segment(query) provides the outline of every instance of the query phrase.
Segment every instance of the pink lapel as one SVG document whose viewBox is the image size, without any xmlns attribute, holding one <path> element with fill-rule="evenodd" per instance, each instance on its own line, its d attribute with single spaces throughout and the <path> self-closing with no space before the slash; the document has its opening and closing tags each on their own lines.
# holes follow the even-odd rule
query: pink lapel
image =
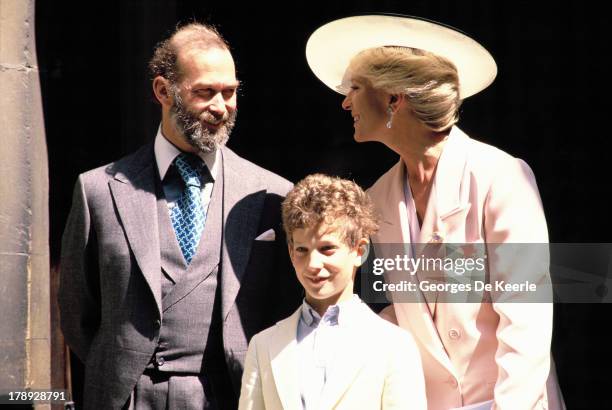
<svg viewBox="0 0 612 410">
<path fill-rule="evenodd" d="M 469 191 L 470 185 L 469 170 L 466 166 L 468 137 L 457 127 L 453 127 L 438 163 L 426 212 L 421 229 L 420 243 L 439 243 L 462 242 L 466 237 L 457 231 L 465 222 L 465 215 L 469 208 Z"/>
<path fill-rule="evenodd" d="M 448 238 L 458 243 L 464 241 L 466 237 L 459 231 L 465 224 L 466 213 L 469 209 L 469 171 L 466 167 L 468 137 L 455 126 L 451 132 L 438 164 L 426 212 L 421 228 L 419 244 L 423 245 L 448 242 Z M 373 237 L 374 244 L 402 243 L 410 247 L 410 232 L 403 188 L 405 176 L 405 169 L 402 159 L 378 180 L 368 191 L 381 214 L 381 227 L 378 234 Z M 436 307 L 419 292 L 420 303 L 395 303 L 394 306 L 399 325 L 411 331 L 416 337 L 419 343 L 438 361 L 454 374 L 454 369 L 439 337 L 431 315 Z M 377 257 L 385 257 L 383 247 L 378 246 Z"/>
</svg>

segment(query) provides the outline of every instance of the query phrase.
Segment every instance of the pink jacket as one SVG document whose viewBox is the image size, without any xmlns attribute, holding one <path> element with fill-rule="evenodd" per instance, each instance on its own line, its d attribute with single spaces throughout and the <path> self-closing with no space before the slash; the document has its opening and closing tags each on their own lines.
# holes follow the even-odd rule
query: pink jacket
<svg viewBox="0 0 612 410">
<path fill-rule="evenodd" d="M 381 312 L 382 316 L 411 332 L 415 338 L 421 353 L 426 381 L 428 408 L 432 410 L 445 410 L 494 399 L 493 409 L 564 409 L 553 366 L 551 371 L 550 348 L 553 309 L 551 303 L 439 303 L 429 301 L 430 305 L 423 299 L 423 303 L 396 303 Z M 534 176 L 528 165 L 496 148 L 471 139 L 454 126 L 439 161 L 421 229 L 419 243 L 548 243 L 546 222 Z M 384 250 L 376 249 L 376 243 L 410 243 L 410 232 L 403 189 L 405 165 L 401 160 L 368 190 L 382 217 L 381 229 L 373 239 L 377 256 L 384 256 Z M 529 258 L 523 254 L 508 258 L 499 258 L 488 245 L 488 270 L 491 280 L 508 279 Z M 547 266 L 542 269 L 540 278 L 530 278 L 544 282 L 550 279 Z M 430 312 L 435 312 L 435 322 Z"/>
</svg>

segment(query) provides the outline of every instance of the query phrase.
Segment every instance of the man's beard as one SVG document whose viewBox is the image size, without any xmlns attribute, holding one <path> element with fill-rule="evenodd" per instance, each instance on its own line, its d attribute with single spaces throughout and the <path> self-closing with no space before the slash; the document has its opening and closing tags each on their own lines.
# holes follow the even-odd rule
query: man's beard
<svg viewBox="0 0 612 410">
<path fill-rule="evenodd" d="M 185 137 L 186 141 L 200 152 L 208 153 L 214 151 L 220 147 L 224 146 L 228 140 L 236 121 L 237 111 L 227 112 L 221 120 L 218 119 L 208 111 L 203 112 L 199 117 L 195 114 L 189 111 L 184 105 L 178 91 L 173 89 L 172 92 L 174 99 L 171 109 L 171 113 L 177 130 Z M 222 122 L 222 125 L 216 130 L 211 130 L 202 125 L 202 121 L 206 121 L 214 124 Z"/>
</svg>

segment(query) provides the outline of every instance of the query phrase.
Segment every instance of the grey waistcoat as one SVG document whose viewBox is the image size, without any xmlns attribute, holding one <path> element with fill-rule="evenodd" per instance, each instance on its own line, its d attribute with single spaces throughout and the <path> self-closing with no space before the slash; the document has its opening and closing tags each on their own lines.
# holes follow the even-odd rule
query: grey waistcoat
<svg viewBox="0 0 612 410">
<path fill-rule="evenodd" d="M 204 230 L 196 254 L 189 265 L 187 265 L 179 246 L 169 215 L 167 204 L 161 189 L 158 189 L 158 220 L 161 256 L 162 294 L 162 321 L 159 343 L 149 368 L 156 367 L 161 371 L 193 373 L 198 375 L 201 371 L 204 353 L 208 340 L 221 336 L 210 334 L 214 303 L 217 285 L 222 241 L 223 183 L 223 176 L 219 175 L 215 182 L 208 211 Z"/>
</svg>

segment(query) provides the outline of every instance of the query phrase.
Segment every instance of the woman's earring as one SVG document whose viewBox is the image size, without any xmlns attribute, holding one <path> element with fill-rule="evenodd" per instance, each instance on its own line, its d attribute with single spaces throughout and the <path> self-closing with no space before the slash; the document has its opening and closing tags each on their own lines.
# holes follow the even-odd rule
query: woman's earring
<svg viewBox="0 0 612 410">
<path fill-rule="evenodd" d="M 389 118 L 388 123 L 387 121 L 386 126 L 389 130 L 392 126 L 393 116 L 394 115 L 393 110 L 391 106 L 389 106 L 387 110 L 387 111 Z"/>
</svg>

